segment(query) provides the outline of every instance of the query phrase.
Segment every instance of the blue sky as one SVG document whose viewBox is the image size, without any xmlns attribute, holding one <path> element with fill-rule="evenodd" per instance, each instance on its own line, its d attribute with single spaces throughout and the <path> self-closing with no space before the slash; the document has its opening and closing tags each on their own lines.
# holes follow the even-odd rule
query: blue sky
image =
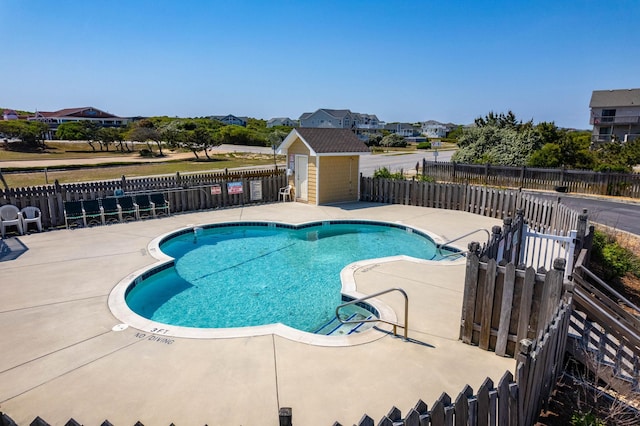
<svg viewBox="0 0 640 426">
<path fill-rule="evenodd" d="M 90 1 L 0 0 L 0 38 L 4 43 L 1 55 L 0 106 L 18 109 L 50 111 L 71 107 L 92 106 L 122 116 L 142 115 L 197 116 L 229 114 L 266 119 L 283 116 L 294 118 L 320 108 L 349 109 L 355 112 L 375 114 L 385 122 L 413 122 L 431 119 L 466 124 L 490 111 L 505 112 L 512 110 L 521 120 L 552 121 L 563 127 L 588 128 L 590 95 L 593 90 L 640 88 L 640 2 L 636 0 L 586 1 L 569 0 L 485 1 L 358 1 L 276 1 Z"/>
</svg>

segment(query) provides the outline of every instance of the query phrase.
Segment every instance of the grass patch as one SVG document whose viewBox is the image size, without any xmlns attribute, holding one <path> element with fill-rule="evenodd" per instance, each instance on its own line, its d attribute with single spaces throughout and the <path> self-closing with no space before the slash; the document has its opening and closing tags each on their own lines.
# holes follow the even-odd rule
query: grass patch
<svg viewBox="0 0 640 426">
<path fill-rule="evenodd" d="M 62 169 L 48 168 L 46 174 L 44 169 L 33 169 L 29 172 L 3 173 L 9 187 L 15 188 L 37 186 L 41 186 L 53 183 L 56 179 L 61 183 L 68 183 L 107 180 L 120 179 L 123 175 L 129 178 L 147 176 L 194 172 L 208 172 L 247 166 L 262 166 L 266 168 L 273 167 L 273 158 L 267 155 L 261 156 L 254 155 L 240 156 L 236 154 L 215 156 L 211 161 L 199 160 L 174 160 L 165 162 L 124 164 L 114 163 L 97 166 L 71 166 Z"/>
</svg>

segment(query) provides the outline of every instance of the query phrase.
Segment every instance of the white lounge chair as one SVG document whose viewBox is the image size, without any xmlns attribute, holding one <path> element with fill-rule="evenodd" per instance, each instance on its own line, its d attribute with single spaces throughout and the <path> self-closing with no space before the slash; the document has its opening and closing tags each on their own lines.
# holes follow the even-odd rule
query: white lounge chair
<svg viewBox="0 0 640 426">
<path fill-rule="evenodd" d="M 292 185 L 288 185 L 279 189 L 279 200 L 285 201 L 289 200 L 290 202 L 291 198 L 291 195 Z"/>
<path fill-rule="evenodd" d="M 3 239 L 5 237 L 6 229 L 11 226 L 16 226 L 17 229 L 20 235 L 23 235 L 23 229 L 22 216 L 18 207 L 8 204 L 10 205 L 6 205 L 0 206 L 0 231 Z"/>
<path fill-rule="evenodd" d="M 23 231 L 27 232 L 29 224 L 33 223 L 36 224 L 38 231 L 42 233 L 41 211 L 38 207 L 32 206 L 28 206 L 21 209 Z"/>
</svg>

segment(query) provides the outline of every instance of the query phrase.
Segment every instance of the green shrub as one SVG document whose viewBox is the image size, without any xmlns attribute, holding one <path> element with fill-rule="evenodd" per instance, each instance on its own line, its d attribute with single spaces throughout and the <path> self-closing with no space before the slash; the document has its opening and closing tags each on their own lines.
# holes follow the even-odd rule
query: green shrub
<svg viewBox="0 0 640 426">
<path fill-rule="evenodd" d="M 400 172 L 392 173 L 385 167 L 381 167 L 383 168 L 377 169 L 375 170 L 373 176 L 375 178 L 382 178 L 400 180 L 404 180 L 404 175 Z"/>
<path fill-rule="evenodd" d="M 604 280 L 610 280 L 621 277 L 630 272 L 640 277 L 640 260 L 636 257 L 632 251 L 619 245 L 613 236 L 597 230 L 594 233 L 592 252 L 592 258 L 601 265 Z"/>
<path fill-rule="evenodd" d="M 591 412 L 584 413 L 580 412 L 578 413 L 574 413 L 571 418 L 571 426 L 605 426 L 605 422 L 604 422 Z"/>
<path fill-rule="evenodd" d="M 422 142 L 417 145 L 417 149 L 431 149 L 431 143 L 429 142 Z"/>
<path fill-rule="evenodd" d="M 422 182 L 427 182 L 431 183 L 436 182 L 435 178 L 431 177 L 433 176 L 425 175 L 419 175 L 421 174 L 417 175 L 417 179 L 415 180 Z"/>
</svg>

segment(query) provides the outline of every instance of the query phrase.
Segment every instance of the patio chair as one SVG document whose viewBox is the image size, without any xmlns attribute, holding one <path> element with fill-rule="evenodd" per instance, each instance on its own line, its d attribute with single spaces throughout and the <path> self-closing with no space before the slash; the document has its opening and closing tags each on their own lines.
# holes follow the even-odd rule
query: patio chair
<svg viewBox="0 0 640 426">
<path fill-rule="evenodd" d="M 139 194 L 135 196 L 135 203 L 137 207 L 138 215 L 139 220 L 144 217 L 150 217 L 155 216 L 154 208 L 149 198 L 149 194 Z"/>
<path fill-rule="evenodd" d="M 154 210 L 154 217 L 160 214 L 164 214 L 169 215 L 170 213 L 170 208 L 168 200 L 167 201 L 162 193 L 151 193 L 150 196 L 150 200 L 153 206 Z"/>
<path fill-rule="evenodd" d="M 17 228 L 19 234 L 23 236 L 23 229 L 22 216 L 18 207 L 9 204 L 7 205 L 0 206 L 0 228 L 2 237 L 4 239 L 7 227 L 14 226 Z"/>
<path fill-rule="evenodd" d="M 120 222 L 122 221 L 122 217 L 121 210 L 116 198 L 110 197 L 100 199 L 100 203 L 102 207 L 104 220 L 105 223 Z"/>
<path fill-rule="evenodd" d="M 65 224 L 66 228 L 70 228 L 70 221 L 72 224 L 75 220 L 76 224 L 80 220 L 82 221 L 82 225 L 85 227 L 87 226 L 85 214 L 82 205 L 82 201 L 64 201 L 64 208 Z"/>
<path fill-rule="evenodd" d="M 121 220 L 126 221 L 139 219 L 137 207 L 133 200 L 132 196 L 123 196 L 117 198 L 117 202 L 120 208 L 121 214 Z"/>
<path fill-rule="evenodd" d="M 283 201 L 291 200 L 291 195 L 292 185 L 288 185 L 279 189 L 279 201 L 280 199 Z"/>
<path fill-rule="evenodd" d="M 41 211 L 38 207 L 32 206 L 28 206 L 21 209 L 23 231 L 27 232 L 29 224 L 35 224 L 39 232 L 42 232 Z"/>
<path fill-rule="evenodd" d="M 86 200 L 82 201 L 82 206 L 84 210 L 85 214 L 85 221 L 89 226 L 94 225 L 104 225 L 105 223 L 102 207 L 100 205 L 98 199 L 94 200 Z"/>
</svg>

